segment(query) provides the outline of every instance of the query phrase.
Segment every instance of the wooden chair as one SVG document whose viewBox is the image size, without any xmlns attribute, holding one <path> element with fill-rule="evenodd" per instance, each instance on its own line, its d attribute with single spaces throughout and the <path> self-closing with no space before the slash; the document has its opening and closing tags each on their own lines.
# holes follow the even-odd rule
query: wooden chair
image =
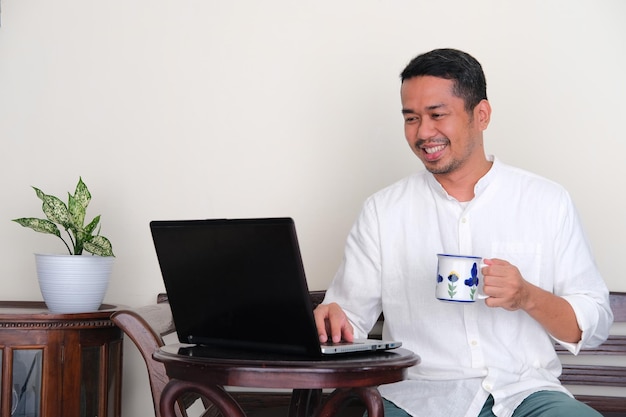
<svg viewBox="0 0 626 417">
<path fill-rule="evenodd" d="M 164 337 L 175 332 L 171 311 L 166 294 L 158 294 L 157 303 L 137 308 L 117 311 L 112 315 L 111 319 L 133 342 L 139 351 L 147 367 L 149 383 L 153 400 L 154 413 L 156 417 L 161 417 L 159 404 L 162 391 L 169 380 L 164 365 L 152 358 L 152 354 L 164 344 Z M 232 394 L 249 417 L 273 417 L 279 415 L 286 415 L 291 399 L 291 393 L 286 393 L 237 392 Z M 192 395 L 188 395 L 179 400 L 178 409 L 175 410 L 178 417 L 188 417 L 187 411 L 199 398 L 204 408 L 199 417 L 223 417 L 218 409 L 210 403 L 207 399 Z"/>
<path fill-rule="evenodd" d="M 114 313 L 110 319 L 132 340 L 144 359 L 148 371 L 148 375 L 153 401 L 155 416 L 161 417 L 159 406 L 162 390 L 169 380 L 163 364 L 152 359 L 152 355 L 157 349 L 164 345 L 163 337 L 175 331 L 170 308 L 168 303 L 163 302 L 135 309 L 121 310 Z M 199 398 L 195 396 L 187 396 L 180 399 L 176 413 L 178 417 L 187 417 L 187 409 Z M 201 417 L 209 417 L 214 410 L 207 400 L 202 399 L 205 410 Z"/>
</svg>

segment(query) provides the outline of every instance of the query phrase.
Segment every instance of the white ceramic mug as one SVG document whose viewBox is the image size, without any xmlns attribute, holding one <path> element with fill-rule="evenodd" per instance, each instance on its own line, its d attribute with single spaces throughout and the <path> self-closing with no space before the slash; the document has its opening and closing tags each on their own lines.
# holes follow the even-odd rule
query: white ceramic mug
<svg viewBox="0 0 626 417">
<path fill-rule="evenodd" d="M 436 298 L 443 301 L 462 302 L 474 302 L 478 299 L 484 299 L 488 297 L 482 293 L 483 281 L 483 276 L 481 272 L 482 267 L 486 266 L 482 261 L 482 257 L 461 255 L 443 254 L 438 254 L 437 282 L 436 287 Z"/>
</svg>

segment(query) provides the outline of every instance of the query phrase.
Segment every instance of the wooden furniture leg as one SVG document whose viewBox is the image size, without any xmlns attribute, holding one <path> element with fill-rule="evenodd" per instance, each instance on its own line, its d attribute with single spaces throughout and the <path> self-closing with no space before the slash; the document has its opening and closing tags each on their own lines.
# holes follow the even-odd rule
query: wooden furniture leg
<svg viewBox="0 0 626 417">
<path fill-rule="evenodd" d="M 366 407 L 369 417 L 384 417 L 383 402 L 380 393 L 376 387 L 358 387 L 360 388 L 337 389 L 331 393 L 317 413 L 315 417 L 332 417 L 351 399 L 355 397 L 360 399 Z"/>
<path fill-rule="evenodd" d="M 223 416 L 236 417 L 246 417 L 244 412 L 235 400 L 220 386 L 215 386 L 201 385 L 176 379 L 171 379 L 161 393 L 160 406 L 160 412 L 163 417 L 176 417 L 175 408 L 178 398 L 187 393 L 194 392 L 208 399 L 215 407 L 219 409 Z"/>
<path fill-rule="evenodd" d="M 289 417 L 312 417 L 315 411 L 320 405 L 322 397 L 322 389 L 294 389 L 292 393 L 291 402 L 289 406 Z"/>
</svg>

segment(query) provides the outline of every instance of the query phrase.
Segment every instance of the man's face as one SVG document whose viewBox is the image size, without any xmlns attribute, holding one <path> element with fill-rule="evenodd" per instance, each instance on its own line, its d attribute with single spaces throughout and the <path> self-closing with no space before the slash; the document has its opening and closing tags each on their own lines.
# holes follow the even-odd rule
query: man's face
<svg viewBox="0 0 626 417">
<path fill-rule="evenodd" d="M 485 159 L 482 140 L 482 132 L 487 126 L 490 114 L 489 104 L 484 99 L 470 114 L 465 110 L 464 101 L 452 93 L 454 81 L 431 76 L 420 76 L 405 80 L 400 88 L 406 140 L 413 151 L 424 164 L 427 170 L 434 174 L 443 176 L 464 170 L 473 170 L 485 163 Z"/>
</svg>

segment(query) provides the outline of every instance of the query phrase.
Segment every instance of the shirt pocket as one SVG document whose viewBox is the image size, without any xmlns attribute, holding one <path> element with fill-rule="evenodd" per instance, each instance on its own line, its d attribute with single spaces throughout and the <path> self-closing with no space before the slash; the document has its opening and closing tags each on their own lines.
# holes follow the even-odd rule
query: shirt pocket
<svg viewBox="0 0 626 417">
<path fill-rule="evenodd" d="M 543 244 L 540 242 L 523 242 L 512 241 L 508 242 L 492 242 L 490 258 L 498 258 L 507 261 L 518 268 L 523 278 L 527 281 L 541 287 L 544 287 L 549 284 L 542 276 L 543 250 Z"/>
</svg>

